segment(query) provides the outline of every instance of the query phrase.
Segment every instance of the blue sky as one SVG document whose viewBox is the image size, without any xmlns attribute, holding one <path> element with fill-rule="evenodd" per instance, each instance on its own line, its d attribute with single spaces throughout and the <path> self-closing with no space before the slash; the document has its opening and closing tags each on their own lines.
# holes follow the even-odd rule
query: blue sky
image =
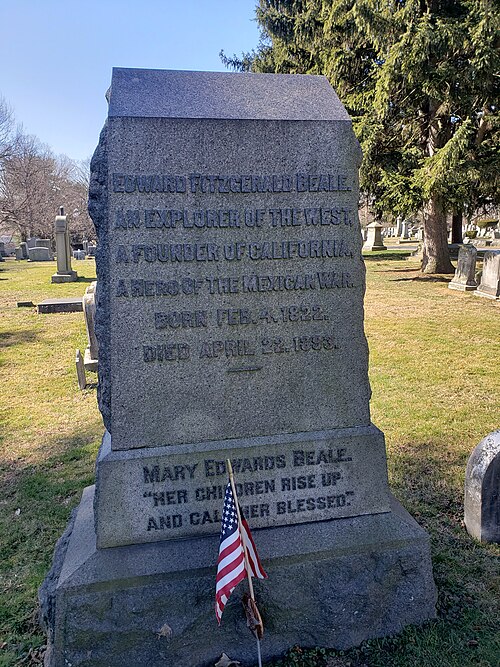
<svg viewBox="0 0 500 667">
<path fill-rule="evenodd" d="M 259 32 L 254 18 L 255 0 L 0 0 L 0 23 L 2 30 L 0 41 L 0 94 L 12 108 L 17 121 L 23 124 L 25 132 L 36 135 L 56 153 L 63 153 L 74 159 L 84 159 L 92 154 L 107 113 L 104 95 L 109 85 L 112 67 L 139 67 L 148 68 L 225 71 L 218 54 L 222 48 L 228 55 L 254 49 L 258 42 Z"/>
</svg>

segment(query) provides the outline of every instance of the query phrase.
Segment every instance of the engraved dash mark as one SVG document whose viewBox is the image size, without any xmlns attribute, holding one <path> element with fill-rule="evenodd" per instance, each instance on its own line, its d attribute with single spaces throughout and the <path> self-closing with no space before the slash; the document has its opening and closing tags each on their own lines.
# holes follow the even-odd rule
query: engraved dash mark
<svg viewBox="0 0 500 667">
<path fill-rule="evenodd" d="M 263 366 L 249 366 L 243 367 L 237 367 L 228 369 L 227 372 L 230 373 L 248 372 L 261 370 Z"/>
</svg>

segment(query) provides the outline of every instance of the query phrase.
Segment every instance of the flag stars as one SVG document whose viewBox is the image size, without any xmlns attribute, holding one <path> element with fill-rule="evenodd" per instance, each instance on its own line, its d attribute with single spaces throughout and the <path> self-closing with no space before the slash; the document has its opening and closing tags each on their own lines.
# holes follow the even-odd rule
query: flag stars
<svg viewBox="0 0 500 667">
<path fill-rule="evenodd" d="M 216 582 L 216 598 L 215 611 L 218 623 L 220 623 L 223 611 L 229 596 L 239 582 L 247 576 L 247 566 L 251 575 L 262 579 L 267 576 L 261 566 L 247 522 L 243 517 L 240 525 L 238 519 L 237 508 L 230 484 L 226 488 L 221 524 L 221 534 Z"/>
</svg>

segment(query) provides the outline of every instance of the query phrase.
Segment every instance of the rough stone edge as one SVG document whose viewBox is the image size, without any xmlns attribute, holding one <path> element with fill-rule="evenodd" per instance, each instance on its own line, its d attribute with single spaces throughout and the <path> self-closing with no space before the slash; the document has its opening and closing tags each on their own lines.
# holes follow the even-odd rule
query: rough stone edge
<svg viewBox="0 0 500 667">
<path fill-rule="evenodd" d="M 109 432 L 111 425 L 110 351 L 109 255 L 108 230 L 108 123 L 106 122 L 101 133 L 98 145 L 91 160 L 88 211 L 95 227 L 98 240 L 96 255 L 97 284 L 95 296 L 96 301 L 95 330 L 99 348 L 98 385 L 98 402 L 105 426 Z"/>
<path fill-rule="evenodd" d="M 56 614 L 55 610 L 57 590 L 57 585 L 64 562 L 78 512 L 79 504 L 72 512 L 65 530 L 57 542 L 53 553 L 52 564 L 50 569 L 38 590 L 39 612 L 39 623 L 47 637 L 47 648 L 45 653 L 44 664 L 48 667 L 52 664 L 52 657 L 54 642 L 54 638 L 55 618 Z"/>
</svg>

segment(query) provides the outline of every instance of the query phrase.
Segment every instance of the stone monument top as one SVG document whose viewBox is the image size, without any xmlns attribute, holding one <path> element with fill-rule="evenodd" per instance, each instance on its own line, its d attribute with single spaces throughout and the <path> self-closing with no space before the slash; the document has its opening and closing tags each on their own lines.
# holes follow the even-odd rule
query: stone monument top
<svg viewBox="0 0 500 667">
<path fill-rule="evenodd" d="M 303 75 L 286 76 L 279 74 L 232 73 L 114 68 L 111 83 L 108 117 L 197 118 L 251 120 L 308 120 L 321 121 L 342 120 L 350 122 L 349 116 L 325 76 Z"/>
<path fill-rule="evenodd" d="M 109 293 L 109 340 L 100 342 L 103 384 L 110 377 L 109 397 L 103 387 L 101 406 L 114 450 L 139 448 L 369 425 L 368 355 L 363 329 L 364 268 L 357 211 L 358 170 L 361 154 L 348 116 L 325 77 L 114 69 L 111 88 L 107 135 L 108 185 L 106 235 L 98 260 L 99 288 Z"/>
</svg>

